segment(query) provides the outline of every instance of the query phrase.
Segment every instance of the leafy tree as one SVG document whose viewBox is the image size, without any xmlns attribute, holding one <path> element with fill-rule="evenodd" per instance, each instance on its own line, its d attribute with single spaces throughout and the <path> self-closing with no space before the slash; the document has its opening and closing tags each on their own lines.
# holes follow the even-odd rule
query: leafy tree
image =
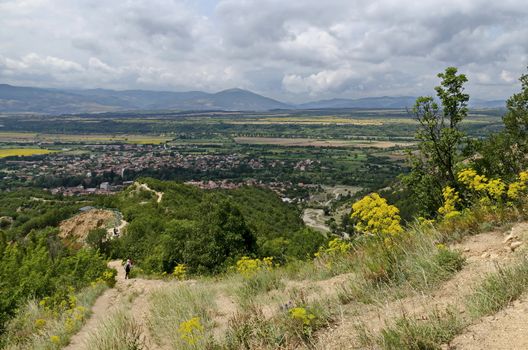
<svg viewBox="0 0 528 350">
<path fill-rule="evenodd" d="M 186 242 L 184 253 L 184 262 L 202 271 L 219 271 L 225 267 L 226 262 L 248 254 L 254 253 L 256 249 L 256 240 L 254 235 L 247 225 L 244 218 L 239 210 L 228 200 L 223 199 L 218 202 L 209 202 L 204 204 L 201 209 L 202 219 L 196 232 L 193 240 Z"/>
<path fill-rule="evenodd" d="M 468 111 L 467 104 L 470 96 L 464 93 L 464 85 L 467 81 L 465 74 L 457 74 L 457 67 L 447 67 L 445 72 L 437 75 L 442 80 L 439 86 L 435 87 L 438 98 L 441 102 L 441 109 L 433 97 L 418 97 L 412 111 L 419 124 L 416 136 L 419 141 L 419 153 L 411 158 L 411 172 L 404 180 L 407 186 L 411 189 L 415 199 L 420 202 L 422 206 L 428 214 L 433 216 L 440 204 L 441 192 L 443 187 L 450 186 L 456 189 L 458 188 L 455 171 L 455 166 L 459 158 L 461 145 L 465 136 L 460 128 L 460 124 L 467 116 Z"/>
<path fill-rule="evenodd" d="M 514 176 L 528 167 L 528 159 L 525 154 L 528 154 L 528 74 L 524 74 L 520 77 L 521 87 L 521 91 L 511 96 L 506 103 L 507 111 L 503 118 L 505 128 L 503 132 L 494 135 L 480 143 L 479 151 L 480 155 L 475 161 L 475 166 L 478 171 L 490 177 L 499 177 L 512 180 Z"/>
<path fill-rule="evenodd" d="M 104 228 L 96 228 L 91 230 L 90 230 L 86 238 L 86 243 L 91 247 L 95 249 L 103 250 L 107 232 Z"/>
</svg>

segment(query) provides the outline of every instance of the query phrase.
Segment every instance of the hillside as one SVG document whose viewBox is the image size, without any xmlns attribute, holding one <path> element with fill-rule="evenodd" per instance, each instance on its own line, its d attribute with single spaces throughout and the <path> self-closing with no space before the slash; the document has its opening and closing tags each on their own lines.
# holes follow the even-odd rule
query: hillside
<svg viewBox="0 0 528 350">
<path fill-rule="evenodd" d="M 252 307 L 259 309 L 263 314 L 262 322 L 273 324 L 276 317 L 284 312 L 282 305 L 290 305 L 290 309 L 297 305 L 292 295 L 304 295 L 305 302 L 314 303 L 321 301 L 329 309 L 333 307 L 331 303 L 342 303 L 339 318 L 331 318 L 328 325 L 321 328 L 313 335 L 313 343 L 299 344 L 287 348 L 342 349 L 364 349 L 366 345 L 361 332 L 364 328 L 372 339 L 386 327 L 392 327 L 401 316 L 420 322 L 427 322 L 433 310 L 457 307 L 463 308 L 465 299 L 480 285 L 488 274 L 497 273 L 498 263 L 504 268 L 515 263 L 525 251 L 524 243 L 528 237 L 528 223 L 520 223 L 505 232 L 499 230 L 468 237 L 461 242 L 454 244 L 451 248 L 461 251 L 466 263 L 463 268 L 447 280 L 440 283 L 433 289 L 399 291 L 405 293 L 403 297 L 392 297 L 390 287 L 384 295 L 378 295 L 370 302 L 352 300 L 344 303 L 336 301 L 354 278 L 353 274 L 347 273 L 328 278 L 292 280 L 283 274 L 281 288 L 257 296 Z M 201 305 L 210 310 L 213 323 L 208 331 L 218 341 L 222 341 L 228 328 L 244 313 L 236 292 L 232 287 L 227 289 L 226 283 L 233 283 L 233 279 L 228 278 L 213 282 L 202 280 L 179 281 L 175 280 L 164 281 L 135 278 L 129 281 L 125 281 L 121 262 L 115 260 L 109 266 L 118 270 L 118 282 L 116 288 L 108 291 L 96 301 L 92 318 L 74 338 L 67 349 L 80 349 L 89 348 L 96 338 L 96 334 L 100 334 L 115 314 L 122 312 L 122 307 L 132 310 L 130 317 L 138 326 L 137 343 L 149 349 L 167 349 L 174 348 L 164 330 L 149 325 L 147 320 L 153 320 L 157 311 L 157 298 L 170 296 L 186 298 L 181 292 L 187 290 L 201 293 L 206 289 L 213 296 L 212 305 Z M 527 339 L 517 337 L 528 329 L 525 322 L 518 321 L 514 326 L 506 321 L 525 313 L 522 300 L 494 317 L 486 317 L 464 331 L 444 348 L 455 349 L 481 349 L 484 344 L 494 349 L 522 349 Z M 523 249 L 516 252 L 510 249 L 511 240 L 505 241 L 508 233 L 513 234 L 515 241 L 523 243 Z M 261 343 L 266 348 L 273 348 L 272 344 Z M 513 346 L 512 338 L 515 337 L 517 346 Z"/>
<path fill-rule="evenodd" d="M 366 217 L 360 219 L 375 225 L 371 230 L 388 225 L 396 233 L 381 239 L 367 235 L 348 241 L 335 237 L 328 239 L 303 227 L 298 209 L 281 201 L 272 191 L 250 187 L 233 190 L 204 190 L 181 184 L 144 178 L 139 180 L 117 195 L 68 199 L 32 190 L 1 194 L 2 216 L 12 218 L 3 222 L 0 245 L 4 252 L 0 271 L 4 284 L 18 296 L 34 287 L 40 298 L 26 303 L 9 298 L 11 305 L 2 304 L 4 314 L 13 317 L 6 325 L 3 341 L 6 349 L 32 348 L 101 349 L 413 349 L 477 349 L 481 343 L 491 347 L 515 349 L 526 340 L 519 338 L 513 343 L 504 338 L 497 340 L 494 335 L 525 331 L 527 327 L 520 320 L 528 284 L 528 266 L 526 262 L 528 227 L 524 200 L 504 206 L 482 203 L 450 218 L 419 222 L 402 229 L 387 203 L 374 193 L 356 202 L 352 218 L 383 211 L 383 220 Z M 120 236 L 89 242 L 91 248 L 71 247 L 70 233 L 81 238 L 94 228 L 118 225 L 113 213 L 121 213 L 126 224 L 120 226 Z M 125 280 L 122 260 L 125 256 L 134 260 L 132 279 Z M 524 172 L 509 187 L 524 190 L 528 177 Z M 104 211 L 91 210 L 78 214 L 76 210 L 87 205 L 114 210 Z M 28 269 L 37 269 L 35 258 L 43 271 L 26 276 Z M 518 323 L 513 331 L 507 325 L 510 319 Z M 19 243 L 11 243 L 17 236 L 27 237 Z M 61 247 L 59 227 L 66 247 Z M 104 263 L 101 253 L 111 262 Z"/>
<path fill-rule="evenodd" d="M 241 89 L 234 89 L 226 90 L 215 93 L 209 93 L 198 91 L 180 92 L 135 90 L 119 91 L 104 89 L 80 90 L 50 89 L 27 87 L 22 87 L 0 84 L 0 112 L 39 113 L 46 114 L 91 113 L 120 111 L 149 110 L 214 110 L 259 111 L 290 108 L 287 104 Z"/>
<path fill-rule="evenodd" d="M 199 111 L 215 110 L 228 111 L 265 111 L 279 109 L 399 109 L 412 108 L 417 97 L 404 96 L 396 97 L 383 96 L 354 99 L 333 99 L 316 101 L 294 105 L 282 102 L 245 90 L 236 88 L 213 93 L 198 91 L 177 92 L 167 91 L 125 90 L 121 91 L 105 89 L 56 89 L 12 86 L 5 84 L 0 84 L 0 113 L 33 113 L 57 115 L 62 114 L 95 113 L 125 111 L 145 111 L 168 110 Z M 476 99 L 469 104 L 473 108 L 504 108 L 503 100 L 491 101 Z"/>
</svg>

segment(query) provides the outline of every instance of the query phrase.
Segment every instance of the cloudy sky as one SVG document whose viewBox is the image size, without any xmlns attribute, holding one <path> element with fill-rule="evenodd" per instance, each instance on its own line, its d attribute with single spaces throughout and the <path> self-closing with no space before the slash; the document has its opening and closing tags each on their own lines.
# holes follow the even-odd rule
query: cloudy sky
<svg viewBox="0 0 528 350">
<path fill-rule="evenodd" d="M 216 91 L 237 86 L 285 101 L 295 102 L 334 97 L 396 96 L 430 94 L 438 80 L 435 75 L 449 65 L 455 65 L 471 79 L 467 89 L 474 97 L 487 99 L 504 98 L 519 89 L 518 78 L 528 66 L 528 5 L 522 0 L 261 0 L 0 0 L 0 83 L 30 86 L 88 88 L 190 90 Z"/>
</svg>

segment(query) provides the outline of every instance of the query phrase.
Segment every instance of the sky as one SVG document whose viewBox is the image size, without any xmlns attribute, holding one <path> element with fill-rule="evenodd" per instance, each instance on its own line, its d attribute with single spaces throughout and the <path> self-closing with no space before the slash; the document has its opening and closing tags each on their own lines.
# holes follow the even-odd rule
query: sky
<svg viewBox="0 0 528 350">
<path fill-rule="evenodd" d="M 287 102 L 302 102 L 321 99 L 428 95 L 439 82 L 436 74 L 453 65 L 468 77 L 467 91 L 476 99 L 504 99 L 519 90 L 518 78 L 528 70 L 528 4 L 521 0 L 222 0 L 0 0 L 0 83 L 36 87 L 136 89 L 182 91 L 199 90 L 210 92 L 239 87 Z"/>
</svg>

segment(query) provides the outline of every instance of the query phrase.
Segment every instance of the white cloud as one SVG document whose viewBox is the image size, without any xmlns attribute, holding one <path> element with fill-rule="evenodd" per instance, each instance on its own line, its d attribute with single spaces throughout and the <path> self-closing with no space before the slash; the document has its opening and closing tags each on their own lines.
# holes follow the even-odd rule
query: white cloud
<svg viewBox="0 0 528 350">
<path fill-rule="evenodd" d="M 212 1 L 201 1 L 199 6 L 188 0 L 136 0 L 111 2 L 100 0 L 2 0 L 0 6 L 0 82 L 44 86 L 171 89 L 183 90 L 200 89 L 211 91 L 238 86 L 243 87 L 281 99 L 298 101 L 315 98 L 372 96 L 377 95 L 416 95 L 430 92 L 437 82 L 436 73 L 449 65 L 457 65 L 471 79 L 467 89 L 481 98 L 503 98 L 517 89 L 517 78 L 528 65 L 528 8 L 522 0 L 427 0 L 419 2 L 408 0 L 294 0 L 287 2 L 280 0 L 218 0 L 215 9 Z"/>
</svg>

